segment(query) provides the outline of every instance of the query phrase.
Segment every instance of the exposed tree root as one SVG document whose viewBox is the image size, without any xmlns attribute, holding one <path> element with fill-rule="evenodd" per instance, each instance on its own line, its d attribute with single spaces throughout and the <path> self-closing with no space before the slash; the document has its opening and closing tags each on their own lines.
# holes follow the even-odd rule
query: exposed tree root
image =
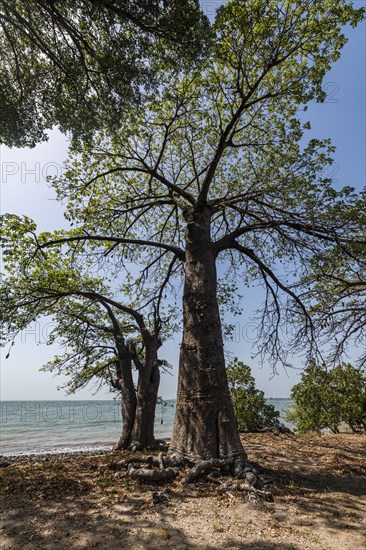
<svg viewBox="0 0 366 550">
<path fill-rule="evenodd" d="M 214 459 L 203 461 L 199 463 L 189 470 L 187 475 L 183 481 L 188 484 L 205 475 L 209 474 L 212 470 L 225 468 L 228 469 L 234 464 L 234 460 L 230 458 L 231 459 Z"/>
<path fill-rule="evenodd" d="M 286 426 L 282 425 L 284 424 L 280 424 L 269 428 L 266 428 L 257 430 L 257 433 L 272 433 L 275 435 L 283 434 L 290 435 L 294 435 L 294 433 L 291 429 Z"/>
<path fill-rule="evenodd" d="M 130 464 L 145 464 L 151 467 L 155 465 L 159 466 L 159 461 L 158 457 L 151 455 L 143 457 L 140 456 L 128 458 L 128 459 L 116 462 L 111 462 L 109 465 L 110 468 L 114 470 L 119 470 L 125 468 L 127 469 Z"/>
<path fill-rule="evenodd" d="M 203 461 L 191 468 L 184 479 L 185 483 L 191 483 L 199 479 L 219 485 L 222 489 L 222 491 L 228 493 L 230 489 L 234 489 L 238 491 L 244 491 L 252 494 L 267 501 L 273 501 L 272 493 L 263 490 L 259 488 L 274 481 L 275 477 L 266 478 L 261 474 L 258 467 L 254 465 L 248 465 L 242 468 L 239 476 L 232 475 L 235 463 L 233 459 L 212 459 L 214 460 Z M 234 479 L 239 477 L 245 479 L 245 483 L 239 483 Z"/>
<path fill-rule="evenodd" d="M 169 468 L 161 470 L 151 469 L 134 468 L 133 464 L 131 463 L 128 468 L 128 475 L 133 479 L 148 481 L 163 482 L 167 482 L 171 481 L 176 477 L 176 473 L 173 469 Z"/>
<path fill-rule="evenodd" d="M 176 472 L 171 467 L 171 461 L 162 452 L 157 456 L 152 455 L 146 456 L 131 457 L 125 460 L 117 462 L 113 462 L 109 464 L 109 468 L 117 471 L 123 469 L 127 469 L 128 476 L 134 479 L 149 481 L 166 482 L 172 481 L 176 476 Z M 143 468 L 136 468 L 136 465 L 147 465 Z"/>
<path fill-rule="evenodd" d="M 239 491 L 245 491 L 253 494 L 259 497 L 264 499 L 264 500 L 272 502 L 273 500 L 273 496 L 271 492 L 258 489 L 249 484 L 245 483 L 240 484 L 236 483 L 238 484 L 233 484 L 232 487 Z"/>
<path fill-rule="evenodd" d="M 244 466 L 235 462 L 235 457 L 226 459 L 213 459 L 202 461 L 192 466 L 187 472 L 183 480 L 186 485 L 196 482 L 214 483 L 220 487 L 220 491 L 225 492 L 230 497 L 234 498 L 230 491 L 234 490 L 249 493 L 253 499 L 263 499 L 267 501 L 274 500 L 271 493 L 262 489 L 263 486 L 273 482 L 275 478 L 266 476 L 259 466 L 248 463 Z M 161 451 L 158 456 L 154 455 L 131 457 L 125 460 L 111 463 L 110 468 L 117 470 L 123 469 L 127 470 L 127 475 L 133 479 L 141 480 L 149 482 L 171 482 L 182 468 L 181 462 L 177 463 L 173 456 L 167 456 Z M 244 481 L 238 484 L 238 479 Z"/>
</svg>

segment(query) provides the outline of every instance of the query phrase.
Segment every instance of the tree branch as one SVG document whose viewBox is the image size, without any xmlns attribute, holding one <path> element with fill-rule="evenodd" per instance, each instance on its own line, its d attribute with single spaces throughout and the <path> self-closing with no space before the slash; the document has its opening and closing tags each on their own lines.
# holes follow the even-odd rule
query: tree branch
<svg viewBox="0 0 366 550">
<path fill-rule="evenodd" d="M 71 242 L 96 241 L 101 242 L 113 242 L 119 244 L 130 244 L 154 247 L 169 251 L 175 254 L 181 261 L 185 261 L 185 252 L 181 249 L 172 245 L 152 241 L 136 239 L 127 239 L 114 237 L 91 235 L 87 235 L 83 236 L 67 237 L 57 239 L 53 239 L 44 244 L 38 244 L 37 248 L 42 249 L 50 247 L 59 244 L 65 244 Z"/>
</svg>

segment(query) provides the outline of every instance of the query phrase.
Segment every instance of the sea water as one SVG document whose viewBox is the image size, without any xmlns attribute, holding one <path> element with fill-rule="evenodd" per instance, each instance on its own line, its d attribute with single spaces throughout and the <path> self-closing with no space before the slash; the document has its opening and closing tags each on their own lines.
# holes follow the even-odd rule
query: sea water
<svg viewBox="0 0 366 550">
<path fill-rule="evenodd" d="M 116 400 L 109 400 L 99 401 L 95 400 L 83 401 L 2 401 L 0 415 L 0 454 L 5 455 L 29 453 L 60 452 L 65 452 L 96 449 L 110 449 L 118 439 L 121 429 L 121 409 L 120 402 Z M 172 431 L 176 400 L 167 400 L 164 405 L 158 405 L 155 417 L 155 434 L 158 439 L 169 438 Z M 288 399 L 268 399 L 267 403 L 272 403 L 282 416 L 285 408 L 292 402 Z"/>
</svg>

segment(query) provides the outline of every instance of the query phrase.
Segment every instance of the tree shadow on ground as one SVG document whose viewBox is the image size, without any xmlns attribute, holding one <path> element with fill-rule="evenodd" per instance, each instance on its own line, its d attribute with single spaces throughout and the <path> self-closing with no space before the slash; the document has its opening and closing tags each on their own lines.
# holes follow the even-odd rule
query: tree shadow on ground
<svg viewBox="0 0 366 550">
<path fill-rule="evenodd" d="M 319 471 L 315 473 L 311 473 L 296 471 L 282 467 L 280 472 L 275 470 L 267 472 L 276 476 L 276 480 L 271 489 L 276 503 L 282 500 L 296 508 L 297 518 L 295 525 L 312 525 L 315 519 L 331 530 L 362 530 L 364 517 L 366 489 L 366 477 L 350 473 L 335 475 L 321 473 L 321 465 Z"/>
<path fill-rule="evenodd" d="M 310 439 L 306 443 L 309 449 L 318 447 L 328 451 L 333 448 L 338 454 L 341 451 L 352 454 L 352 458 L 359 456 L 359 458 L 366 458 L 366 449 L 361 440 L 360 442 L 360 446 L 357 448 L 346 445 L 347 444 L 331 443 L 329 440 L 329 436 L 319 436 L 318 440 L 314 441 Z M 358 434 L 358 437 L 363 438 L 365 434 Z M 351 434 L 354 436 L 356 434 Z"/>
<path fill-rule="evenodd" d="M 323 527 L 336 536 L 352 532 L 361 535 L 365 527 L 366 467 L 366 454 L 365 437 L 352 435 L 342 436 L 327 435 L 319 436 L 278 436 L 266 435 L 262 438 L 251 434 L 243 442 L 248 452 L 249 458 L 265 468 L 266 474 L 276 476 L 274 484 L 269 488 L 273 493 L 276 505 L 282 508 L 283 516 L 290 507 L 295 512 L 291 515 L 292 525 L 296 527 L 312 526 Z"/>
<path fill-rule="evenodd" d="M 91 499 L 73 500 L 65 498 L 62 502 L 46 501 L 36 504 L 33 509 L 24 504 L 14 503 L 14 507 L 7 506 L 7 510 L 2 510 L 2 550 L 21 548 L 25 550 L 42 549 L 46 550 L 78 548 L 89 549 L 106 549 L 111 550 L 129 548 L 168 548 L 171 543 L 189 546 L 182 530 L 168 531 L 153 520 L 142 519 L 136 514 L 139 503 L 132 499 L 128 502 L 113 505 L 113 514 L 106 503 L 99 505 Z M 96 500 L 100 495 L 95 495 Z"/>
<path fill-rule="evenodd" d="M 364 499 L 366 492 L 365 470 L 358 452 L 344 457 L 339 447 L 333 448 L 321 445 L 306 447 L 307 442 L 303 440 L 264 437 L 261 445 L 251 445 L 250 458 L 265 468 L 267 475 L 277 475 L 274 484 L 265 487 L 273 491 L 275 503 L 260 502 L 251 505 L 243 494 L 234 494 L 234 500 L 218 492 L 212 484 L 194 484 L 187 487 L 179 479 L 171 484 L 167 504 L 157 506 L 153 504 L 153 492 L 164 490 L 160 485 L 136 482 L 110 468 L 111 457 L 83 458 L 68 462 L 26 463 L 11 466 L 0 473 L 3 503 L 0 510 L 2 550 L 104 549 L 108 550 L 121 549 L 217 550 L 221 549 L 288 550 L 306 547 L 317 548 L 315 537 L 328 537 L 327 541 L 340 540 L 342 544 L 353 540 L 355 548 L 364 546 L 360 543 L 364 521 Z"/>
<path fill-rule="evenodd" d="M 298 548 L 296 545 L 284 543 L 275 543 L 270 541 L 256 540 L 252 542 L 248 543 L 240 543 L 238 546 L 238 541 L 233 540 L 229 540 L 223 545 L 218 546 L 202 547 L 202 550 L 219 550 L 223 549 L 232 550 L 236 549 L 245 550 L 295 550 Z"/>
<path fill-rule="evenodd" d="M 219 544 L 208 544 L 199 540 L 199 534 L 195 542 L 189 541 L 181 529 L 173 528 L 152 515 L 151 519 L 141 518 L 138 513 L 139 502 L 133 499 L 129 502 L 113 505 L 113 514 L 105 504 L 98 506 L 92 501 L 66 499 L 61 502 L 47 501 L 38 503 L 32 508 L 22 503 L 8 504 L 7 509 L 1 509 L 2 523 L 2 550 L 37 550 L 96 549 L 121 550 L 125 549 L 144 550 L 166 549 L 173 550 L 217 550 L 221 549 L 276 550 L 295 550 L 296 546 L 285 543 L 276 543 L 260 539 L 245 543 L 241 538 L 229 537 Z"/>
</svg>

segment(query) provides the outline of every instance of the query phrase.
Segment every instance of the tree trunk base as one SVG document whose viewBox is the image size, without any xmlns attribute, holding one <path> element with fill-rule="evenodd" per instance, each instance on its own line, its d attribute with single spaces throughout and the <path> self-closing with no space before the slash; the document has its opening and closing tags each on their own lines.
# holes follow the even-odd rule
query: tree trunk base
<svg viewBox="0 0 366 550">
<path fill-rule="evenodd" d="M 125 438 L 126 437 L 121 436 L 117 442 L 113 447 L 113 451 L 117 451 L 126 450 L 129 448 L 129 439 Z"/>
<path fill-rule="evenodd" d="M 146 450 L 157 451 L 168 451 L 168 445 L 166 441 L 162 440 L 155 440 L 151 443 L 147 444 L 142 444 L 137 441 L 130 442 L 130 438 L 128 438 L 121 436 L 117 442 L 113 447 L 113 451 L 118 451 L 129 450 L 133 453 Z"/>
<path fill-rule="evenodd" d="M 136 441 L 134 441 L 130 444 L 128 448 L 131 452 L 135 453 L 136 452 L 145 450 L 158 451 L 167 451 L 168 449 L 168 444 L 163 440 L 153 440 L 155 441 L 145 445 L 143 445 Z"/>
<path fill-rule="evenodd" d="M 196 482 L 212 483 L 219 486 L 219 490 L 231 496 L 230 490 L 249 493 L 251 500 L 263 499 L 267 501 L 273 501 L 272 493 L 262 489 L 263 486 L 273 482 L 276 478 L 266 476 L 260 468 L 247 462 L 245 466 L 237 464 L 234 457 L 226 459 L 211 459 L 198 462 L 189 469 L 183 480 L 186 485 Z M 161 452 L 157 455 L 131 457 L 123 461 L 111 463 L 109 467 L 115 470 L 125 469 L 127 475 L 133 479 L 147 482 L 168 483 L 175 479 L 184 466 L 181 460 L 173 456 L 166 456 Z M 243 483 L 238 483 L 237 479 L 242 479 Z"/>
</svg>

